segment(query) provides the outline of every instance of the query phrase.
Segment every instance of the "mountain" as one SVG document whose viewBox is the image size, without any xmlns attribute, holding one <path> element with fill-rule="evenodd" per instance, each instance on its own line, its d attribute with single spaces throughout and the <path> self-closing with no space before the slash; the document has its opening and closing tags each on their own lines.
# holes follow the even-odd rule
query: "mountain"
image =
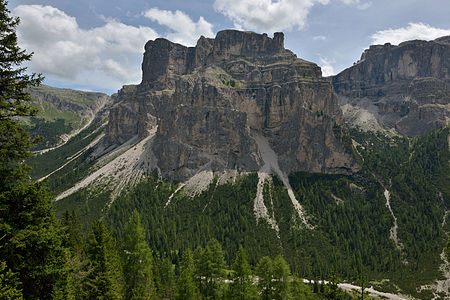
<svg viewBox="0 0 450 300">
<path fill-rule="evenodd" d="M 388 130 L 393 129 L 402 134 L 412 137 L 423 135 L 448 125 L 450 117 L 450 35 L 431 41 L 423 41 L 417 40 L 404 42 L 396 46 L 390 44 L 370 46 L 362 55 L 360 60 L 352 66 L 332 78 L 334 88 L 339 98 L 339 102 L 349 123 L 368 129 L 372 128 L 377 129 L 383 128 Z"/>
<path fill-rule="evenodd" d="M 28 160 L 33 169 L 31 175 L 37 180 L 45 180 L 55 197 L 54 206 L 59 217 L 67 210 L 76 212 L 85 231 L 100 217 L 117 238 L 123 235 L 124 225 L 135 208 L 140 212 L 150 246 L 158 254 L 169 255 L 205 245 L 211 238 L 217 239 L 224 248 L 226 261 L 230 263 L 241 244 L 247 250 L 250 263 L 255 265 L 262 256 L 282 254 L 288 261 L 294 273 L 309 279 L 325 279 L 335 270 L 340 277 L 350 282 L 358 276 L 365 275 L 377 289 L 392 293 L 408 294 L 421 299 L 445 298 L 450 280 L 449 266 L 443 251 L 450 228 L 448 213 L 450 170 L 449 127 L 441 124 L 428 133 L 413 137 L 385 132 L 390 128 L 380 114 L 370 113 L 378 98 L 351 98 L 350 86 L 373 86 L 372 78 L 385 78 L 380 68 L 370 76 L 358 73 L 362 81 L 354 83 L 347 70 L 333 78 L 323 78 L 317 65 L 298 58 L 283 46 L 283 34 L 277 33 L 273 38 L 255 33 L 226 30 L 218 33 L 214 39 L 200 38 L 196 46 L 189 48 L 160 38 L 146 43 L 143 65 L 143 78 L 141 84 L 124 86 L 97 115 L 96 120 L 62 146 Z M 361 127 L 360 120 L 348 117 L 349 110 L 367 114 L 379 129 Z M 406 83 L 402 82 L 377 82 L 376 86 L 386 92 L 402 91 Z M 424 42 L 412 42 L 409 53 L 419 52 Z M 423 86 L 422 94 L 432 95 L 436 89 Z M 419 66 L 425 65 L 416 54 L 410 54 Z M 433 107 L 445 114 L 445 107 L 425 105 L 423 109 Z M 434 79 L 445 81 L 446 72 Z M 367 60 L 378 61 L 373 53 Z M 392 97 L 400 105 L 406 101 Z M 445 44 L 446 37 L 435 43 Z M 372 106 L 363 106 L 369 99 Z M 441 62 L 447 57 L 442 51 Z"/>
<path fill-rule="evenodd" d="M 42 136 L 44 139 L 44 143 L 38 144 L 35 150 L 41 150 L 54 147 L 64 143 L 83 129 L 93 121 L 95 117 L 110 100 L 109 96 L 102 93 L 81 91 L 69 89 L 56 88 L 44 85 L 41 85 L 36 87 L 32 87 L 27 90 L 35 101 L 34 104 L 39 110 L 38 116 L 32 118 L 27 122 L 26 126 L 29 132 L 34 136 Z"/>
<path fill-rule="evenodd" d="M 330 173 L 349 173 L 358 168 L 340 139 L 344 135 L 342 115 L 330 83 L 322 77 L 320 68 L 315 64 L 299 59 L 291 51 L 284 49 L 284 34 L 276 33 L 273 38 L 251 32 L 226 30 L 218 33 L 215 39 L 200 38 L 195 47 L 186 47 L 160 38 L 145 44 L 144 60 L 142 66 L 143 76 L 142 83 L 132 89 L 126 88 L 121 90 L 111 111 L 105 139 L 107 148 L 111 144 L 120 145 L 135 137 L 141 140 L 149 137 L 152 131 L 156 132 L 154 140 L 146 149 L 155 160 L 148 162 L 150 169 L 158 167 L 164 178 L 185 181 L 201 171 L 221 172 L 226 170 L 257 171 L 268 163 L 264 158 L 264 147 L 278 158 L 279 167 L 282 172 L 304 171 Z"/>
</svg>

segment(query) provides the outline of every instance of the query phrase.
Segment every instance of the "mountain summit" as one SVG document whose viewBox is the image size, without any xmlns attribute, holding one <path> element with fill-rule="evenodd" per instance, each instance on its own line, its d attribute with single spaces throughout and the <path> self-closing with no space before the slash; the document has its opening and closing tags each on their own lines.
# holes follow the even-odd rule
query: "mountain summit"
<svg viewBox="0 0 450 300">
<path fill-rule="evenodd" d="M 281 172 L 287 174 L 296 171 L 304 171 L 324 173 L 348 173 L 358 168 L 350 154 L 346 152 L 343 142 L 345 138 L 342 113 L 330 82 L 322 76 L 320 67 L 315 64 L 298 58 L 291 51 L 284 49 L 284 33 L 275 33 L 273 39 L 266 35 L 232 30 L 219 31 L 214 39 L 201 37 L 195 47 L 186 47 L 161 38 L 147 42 L 142 66 L 143 78 L 139 85 L 125 87 L 118 93 L 111 111 L 104 145 L 106 149 L 113 145 L 118 146 L 132 139 L 148 139 L 141 167 L 149 169 L 158 168 L 165 178 L 185 181 L 201 171 L 221 172 L 226 170 L 257 171 L 268 164 L 268 172 Z M 272 161 L 268 162 L 266 153 L 270 153 Z"/>
</svg>

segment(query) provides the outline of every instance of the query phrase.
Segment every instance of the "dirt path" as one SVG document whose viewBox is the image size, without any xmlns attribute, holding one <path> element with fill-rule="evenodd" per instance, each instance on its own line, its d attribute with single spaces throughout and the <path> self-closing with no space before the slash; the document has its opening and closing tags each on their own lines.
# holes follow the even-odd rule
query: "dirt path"
<svg viewBox="0 0 450 300">
<path fill-rule="evenodd" d="M 372 296 L 374 296 L 381 297 L 385 299 L 396 300 L 408 300 L 413 298 L 389 293 L 381 292 L 376 290 L 372 287 L 369 287 L 364 290 L 367 292 Z M 350 292 L 353 290 L 361 290 L 361 287 L 359 286 L 348 283 L 339 283 L 338 286 L 343 289 Z M 303 279 L 303 282 L 308 284 L 310 283 L 314 283 L 314 281 L 312 280 Z M 325 280 L 324 281 L 320 280 L 318 282 L 320 285 L 321 283 L 328 284 L 329 282 Z"/>
</svg>

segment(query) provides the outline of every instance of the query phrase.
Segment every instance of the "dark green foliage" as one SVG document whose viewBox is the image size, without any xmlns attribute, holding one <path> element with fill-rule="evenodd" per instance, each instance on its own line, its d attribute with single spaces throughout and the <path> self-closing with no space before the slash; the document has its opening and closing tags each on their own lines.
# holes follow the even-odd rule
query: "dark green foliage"
<svg viewBox="0 0 450 300">
<path fill-rule="evenodd" d="M 20 289 L 26 299 L 40 299 L 63 298 L 67 295 L 68 267 L 68 252 L 63 243 L 63 229 L 55 219 L 51 204 L 51 198 L 45 187 L 40 183 L 30 183 L 26 165 L 22 165 L 22 160 L 30 156 L 29 148 L 36 142 L 23 128 L 18 125 L 17 117 L 25 117 L 34 115 L 37 111 L 30 105 L 31 97 L 24 90 L 31 85 L 37 85 L 44 79 L 39 75 L 25 75 L 26 68 L 19 66 L 24 62 L 31 59 L 31 55 L 20 49 L 17 44 L 17 37 L 15 31 L 19 19 L 10 17 L 4 0 L 0 0 L 0 160 L 0 249 L 2 285 L 2 292 L 10 293 L 4 297 L 20 298 Z"/>
<path fill-rule="evenodd" d="M 63 243 L 63 233 L 62 229 L 55 219 L 51 205 L 51 198 L 42 184 L 36 184 L 20 181 L 13 184 L 0 186 L 0 211 L 1 215 L 0 226 L 0 236 L 4 236 L 0 250 L 0 257 L 6 261 L 8 267 L 18 274 L 22 286 L 24 297 L 48 299 L 54 290 L 65 281 L 68 275 L 66 265 L 68 256 L 68 252 Z"/>
<path fill-rule="evenodd" d="M 122 284 L 121 267 L 115 241 L 102 221 L 95 221 L 86 243 L 86 254 L 92 265 L 92 269 L 87 277 L 86 283 L 84 289 L 85 297 L 89 299 L 122 299 Z"/>
<path fill-rule="evenodd" d="M 140 221 L 140 214 L 135 210 L 132 214 L 128 222 L 125 227 L 124 236 L 124 244 L 121 254 L 123 258 L 124 284 L 124 289 L 125 299 L 150 299 L 154 292 L 153 280 L 154 280 L 152 272 L 153 266 L 153 259 L 151 251 L 145 239 L 145 233 Z"/>
<path fill-rule="evenodd" d="M 15 300 L 23 299 L 22 291 L 20 288 L 20 284 L 19 280 L 15 274 L 9 269 L 8 270 L 5 262 L 0 262 L 0 299 Z"/>
<path fill-rule="evenodd" d="M 15 30 L 19 22 L 19 18 L 13 18 L 9 16 L 9 12 L 6 6 L 6 1 L 0 0 L 0 104 L 0 170 L 2 171 L 19 161 L 30 156 L 30 152 L 28 150 L 35 142 L 23 128 L 18 125 L 17 120 L 13 117 L 32 116 L 37 112 L 30 104 L 32 100 L 29 94 L 23 90 L 32 85 L 37 85 L 44 79 L 39 75 L 29 75 L 25 74 L 26 68 L 20 66 L 21 64 L 30 60 L 32 55 L 19 48 L 17 41 L 17 36 Z M 1 177 L 3 177 L 3 173 L 0 173 Z"/>
<path fill-rule="evenodd" d="M 134 208 L 138 209 L 142 216 L 142 224 L 152 234 L 148 236 L 150 247 L 156 251 L 163 253 L 168 253 L 189 248 L 194 249 L 199 245 L 204 246 L 212 238 L 217 239 L 224 249 L 225 260 L 229 265 L 234 258 L 232 254 L 237 252 L 240 244 L 247 249 L 253 249 L 248 257 L 251 264 L 255 264 L 261 255 L 277 255 L 280 250 L 280 243 L 275 233 L 264 220 L 257 221 L 254 216 L 253 207 L 253 201 L 256 193 L 257 177 L 256 173 L 245 176 L 239 177 L 234 184 L 217 185 L 213 182 L 208 190 L 194 198 L 186 196 L 181 193 L 176 195 L 169 205 L 165 205 L 169 197 L 175 190 L 177 186 L 169 182 L 160 181 L 155 177 L 149 177 L 135 187 L 133 191 L 116 199 L 110 209 L 105 219 L 117 236 L 122 236 L 124 222 L 129 216 Z M 286 193 L 286 201 L 290 201 Z"/>
</svg>

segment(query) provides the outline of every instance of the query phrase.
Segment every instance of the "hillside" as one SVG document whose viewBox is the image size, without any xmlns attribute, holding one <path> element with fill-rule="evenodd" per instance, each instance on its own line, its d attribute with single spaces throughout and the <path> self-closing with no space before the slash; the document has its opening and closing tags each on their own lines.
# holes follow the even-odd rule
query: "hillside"
<svg viewBox="0 0 450 300">
<path fill-rule="evenodd" d="M 68 89 L 56 88 L 44 85 L 32 87 L 27 90 L 35 101 L 34 104 L 39 110 L 38 115 L 26 121 L 27 130 L 34 136 L 43 136 L 44 142 L 35 146 L 34 150 L 41 150 L 54 147 L 66 142 L 70 137 L 74 136 L 92 122 L 97 114 L 110 100 L 109 96 L 103 93 L 89 92 Z"/>
</svg>

